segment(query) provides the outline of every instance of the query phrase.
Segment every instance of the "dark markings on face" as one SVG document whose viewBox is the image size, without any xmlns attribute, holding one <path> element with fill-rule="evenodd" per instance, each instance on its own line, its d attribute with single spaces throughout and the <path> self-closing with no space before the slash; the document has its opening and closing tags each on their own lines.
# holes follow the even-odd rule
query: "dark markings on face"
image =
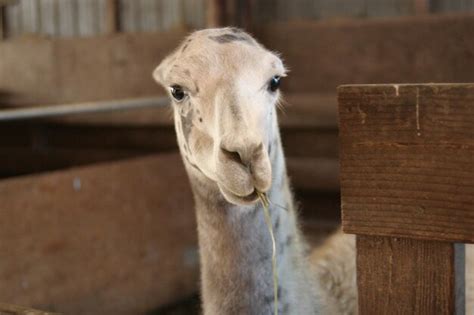
<svg viewBox="0 0 474 315">
<path fill-rule="evenodd" d="M 288 235 L 285 241 L 285 246 L 290 246 L 293 241 L 293 237 L 292 235 Z"/>
<path fill-rule="evenodd" d="M 182 130 L 184 138 L 186 143 L 188 143 L 189 135 L 192 129 L 193 125 L 194 110 L 191 108 L 185 116 L 183 115 L 181 116 L 182 126 Z M 191 106 L 190 103 L 189 106 Z"/>
<path fill-rule="evenodd" d="M 189 70 L 187 69 L 186 68 L 183 72 L 186 76 L 190 76 L 191 74 Z"/>
<path fill-rule="evenodd" d="M 203 121 L 202 117 L 199 117 L 199 122 L 202 123 Z"/>
<path fill-rule="evenodd" d="M 242 33 L 243 34 L 224 34 L 216 36 L 210 36 L 209 38 L 214 41 L 220 44 L 224 44 L 229 43 L 236 41 L 240 41 L 245 42 L 249 44 L 253 44 L 254 43 L 252 38 L 246 34 Z"/>
<path fill-rule="evenodd" d="M 181 50 L 181 52 L 184 52 L 188 47 L 188 43 L 187 43 L 185 44 L 184 44 Z"/>
<path fill-rule="evenodd" d="M 289 303 L 284 303 L 280 312 L 282 314 L 290 314 L 289 309 L 290 306 Z"/>
<path fill-rule="evenodd" d="M 243 30 L 239 28 L 235 27 L 230 27 L 229 30 L 233 33 L 243 33 Z"/>
<path fill-rule="evenodd" d="M 230 105 L 230 109 L 232 116 L 232 118 L 238 121 L 242 120 L 241 119 L 241 114 L 240 109 L 237 104 L 232 104 Z"/>
</svg>

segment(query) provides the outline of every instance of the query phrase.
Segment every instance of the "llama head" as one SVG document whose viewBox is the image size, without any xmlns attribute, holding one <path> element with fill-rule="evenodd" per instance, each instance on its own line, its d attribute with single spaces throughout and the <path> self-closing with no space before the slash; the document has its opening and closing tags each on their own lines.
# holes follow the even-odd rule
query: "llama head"
<svg viewBox="0 0 474 315">
<path fill-rule="evenodd" d="M 269 145 L 278 134 L 276 115 L 276 106 L 279 96 L 278 86 L 281 77 L 285 76 L 286 71 L 282 62 L 277 55 L 267 50 L 246 33 L 237 28 L 222 28 L 201 30 L 193 33 L 170 55 L 163 60 L 153 73 L 155 80 L 168 90 L 173 104 L 174 117 L 179 147 L 184 160 L 189 165 L 188 170 L 216 184 L 219 190 L 228 201 L 235 204 L 252 204 L 258 200 L 257 191 L 264 192 L 269 190 L 272 180 L 272 172 L 268 149 Z"/>
</svg>

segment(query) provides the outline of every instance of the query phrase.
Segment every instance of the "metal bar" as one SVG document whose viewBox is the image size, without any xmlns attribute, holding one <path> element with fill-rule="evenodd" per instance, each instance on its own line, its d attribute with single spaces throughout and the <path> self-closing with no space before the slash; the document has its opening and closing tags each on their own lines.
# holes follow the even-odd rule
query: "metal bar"
<svg viewBox="0 0 474 315">
<path fill-rule="evenodd" d="M 148 98 L 143 98 L 127 99 L 108 101 L 90 102 L 71 104 L 57 105 L 39 106 L 31 108 L 0 110 L 0 122 L 44 118 L 67 115 L 93 113 L 110 112 L 125 110 L 129 110 L 150 107 L 161 107 L 169 105 L 169 99 L 166 97 L 150 97 Z"/>
</svg>

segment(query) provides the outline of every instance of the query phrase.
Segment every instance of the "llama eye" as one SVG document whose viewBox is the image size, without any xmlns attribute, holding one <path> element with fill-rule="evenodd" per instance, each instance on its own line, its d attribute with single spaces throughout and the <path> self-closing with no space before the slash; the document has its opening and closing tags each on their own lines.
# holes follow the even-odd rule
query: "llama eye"
<svg viewBox="0 0 474 315">
<path fill-rule="evenodd" d="M 279 76 L 274 76 L 270 81 L 268 87 L 270 91 L 274 92 L 278 89 L 280 85 L 281 77 Z"/>
<path fill-rule="evenodd" d="M 170 87 L 171 94 L 175 100 L 179 102 L 183 100 L 186 96 L 186 94 L 184 90 L 183 90 L 181 86 L 177 85 L 174 85 Z"/>
</svg>

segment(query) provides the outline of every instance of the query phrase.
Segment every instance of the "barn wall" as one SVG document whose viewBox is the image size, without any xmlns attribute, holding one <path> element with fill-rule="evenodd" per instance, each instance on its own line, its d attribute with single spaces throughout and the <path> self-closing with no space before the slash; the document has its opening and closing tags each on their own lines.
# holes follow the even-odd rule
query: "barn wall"
<svg viewBox="0 0 474 315">
<path fill-rule="evenodd" d="M 474 28 L 474 15 L 440 17 L 402 18 L 383 20 L 332 22 L 294 22 L 273 24 L 256 29 L 255 34 L 269 48 L 281 52 L 291 71 L 290 76 L 284 83 L 284 89 L 288 92 L 307 92 L 334 93 L 336 86 L 343 83 L 428 82 L 463 82 L 474 81 L 474 64 L 471 58 L 474 48 L 470 30 Z M 166 54 L 172 50 L 187 33 L 186 28 L 172 31 L 156 33 L 119 34 L 80 39 L 67 39 L 53 40 L 41 38 L 21 38 L 0 43 L 0 73 L 9 73 L 0 77 L 0 99 L 9 103 L 51 103 L 126 98 L 162 94 L 163 90 L 155 84 L 151 77 L 152 70 Z M 308 37 L 318 40 L 308 41 Z"/>
<path fill-rule="evenodd" d="M 170 52 L 187 33 L 184 29 L 162 33 L 119 34 L 112 36 L 103 36 L 80 39 L 66 39 L 54 40 L 42 38 L 21 38 L 0 43 L 0 73 L 9 74 L 0 76 L 0 99 L 11 104 L 74 102 L 93 100 L 115 99 L 160 94 L 164 93 L 153 80 L 151 74 L 154 68 L 166 54 Z"/>
<path fill-rule="evenodd" d="M 260 0 L 250 2 L 253 25 L 260 25 L 271 22 L 304 19 L 312 20 L 334 18 L 360 18 L 406 16 L 428 13 L 463 12 L 474 11 L 474 2 L 463 0 L 397 0 L 390 1 L 368 0 Z M 108 0 L 21 0 L 6 7 L 4 14 L 5 18 L 5 36 L 10 38 L 25 34 L 39 34 L 56 37 L 78 37 L 99 35 L 107 32 L 106 12 Z M 178 27 L 203 28 L 206 24 L 206 0 L 116 0 L 118 7 L 118 30 L 125 32 L 144 32 L 168 30 Z M 227 5 L 238 11 L 242 2 L 235 0 L 228 0 Z"/>
</svg>

